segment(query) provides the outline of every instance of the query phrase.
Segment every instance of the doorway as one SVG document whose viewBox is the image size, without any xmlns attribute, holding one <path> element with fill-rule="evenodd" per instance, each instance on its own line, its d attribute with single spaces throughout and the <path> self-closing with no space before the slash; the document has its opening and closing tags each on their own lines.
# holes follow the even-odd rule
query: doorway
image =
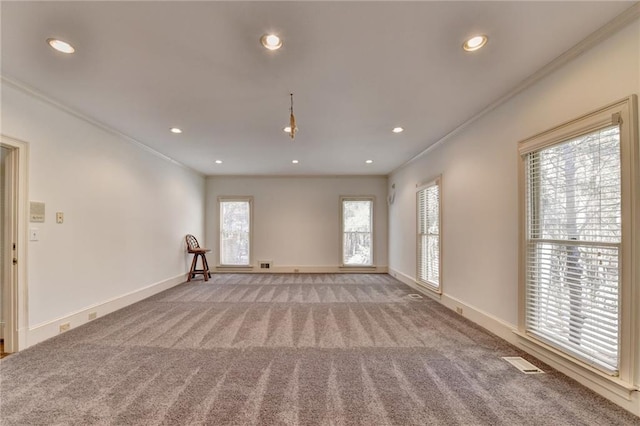
<svg viewBox="0 0 640 426">
<path fill-rule="evenodd" d="M 11 321 L 12 317 L 11 312 L 11 288 L 12 284 L 11 264 L 13 257 L 11 254 L 12 250 L 12 242 L 10 241 L 11 215 L 11 206 L 14 201 L 10 199 L 11 191 L 11 148 L 0 144 L 0 215 L 1 219 L 0 230 L 0 275 L 2 278 L 2 284 L 0 287 L 0 358 L 11 349 L 10 337 L 12 326 Z M 5 351 L 5 342 L 7 347 Z"/>
<path fill-rule="evenodd" d="M 0 275 L 2 278 L 2 284 L 0 287 L 0 359 L 4 356 L 5 352 L 4 348 L 5 334 L 5 328 L 8 324 L 7 312 L 9 311 L 6 306 L 8 297 L 7 281 L 10 281 L 7 276 L 8 247 L 7 238 L 7 227 L 9 220 L 8 216 L 10 204 L 10 200 L 7 199 L 8 195 L 7 186 L 8 182 L 7 175 L 8 168 L 6 163 L 10 156 L 10 149 L 4 146 L 0 146 L 0 215 L 1 219 L 0 230 Z"/>
<path fill-rule="evenodd" d="M 26 312 L 26 268 L 26 206 L 25 201 L 27 196 L 26 187 L 27 144 L 1 135 L 0 143 L 0 299 L 0 337 L 2 344 L 1 353 L 13 353 L 25 346 Z"/>
</svg>

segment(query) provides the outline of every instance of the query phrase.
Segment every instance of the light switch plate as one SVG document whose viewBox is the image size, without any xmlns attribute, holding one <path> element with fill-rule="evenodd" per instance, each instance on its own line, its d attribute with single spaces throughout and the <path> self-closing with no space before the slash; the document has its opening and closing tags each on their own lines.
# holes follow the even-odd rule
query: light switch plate
<svg viewBox="0 0 640 426">
<path fill-rule="evenodd" d="M 30 231 L 29 236 L 30 234 L 30 241 L 38 241 L 39 237 L 39 229 L 37 228 L 31 228 Z"/>
<path fill-rule="evenodd" d="M 64 213 L 62 212 L 57 212 L 56 215 L 56 223 L 61 224 L 64 222 Z"/>
</svg>

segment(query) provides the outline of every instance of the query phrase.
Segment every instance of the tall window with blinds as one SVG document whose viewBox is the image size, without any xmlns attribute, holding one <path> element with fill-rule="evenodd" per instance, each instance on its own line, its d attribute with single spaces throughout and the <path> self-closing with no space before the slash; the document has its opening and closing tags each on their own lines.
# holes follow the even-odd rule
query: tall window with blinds
<svg viewBox="0 0 640 426">
<path fill-rule="evenodd" d="M 634 335 L 637 306 L 633 297 L 637 272 L 634 268 L 634 251 L 640 220 L 634 213 L 634 207 L 639 205 L 640 174 L 638 168 L 637 99 L 634 95 L 519 143 L 521 227 L 520 237 L 520 295 L 519 326 L 523 337 L 551 346 L 559 354 L 579 365 L 585 363 L 617 380 L 612 382 L 629 389 L 634 382 L 634 371 L 638 356 Z"/>
<path fill-rule="evenodd" d="M 618 372 L 619 344 L 619 276 L 621 228 L 620 132 L 618 125 L 611 125 L 530 153 L 526 155 L 527 193 L 526 322 L 527 329 L 541 338 L 613 374 Z"/>
<path fill-rule="evenodd" d="M 441 292 L 441 284 L 440 275 L 441 267 L 440 232 L 441 226 L 440 203 L 440 177 L 434 181 L 419 187 L 416 194 L 417 216 L 417 282 L 437 292 Z"/>
<path fill-rule="evenodd" d="M 249 197 L 234 198 L 228 197 L 220 197 L 218 200 L 219 205 L 220 225 L 220 232 L 219 236 L 220 246 L 219 250 L 220 258 L 220 264 L 226 266 L 249 266 L 251 261 L 250 255 L 251 251 L 251 211 L 252 199 Z"/>
</svg>

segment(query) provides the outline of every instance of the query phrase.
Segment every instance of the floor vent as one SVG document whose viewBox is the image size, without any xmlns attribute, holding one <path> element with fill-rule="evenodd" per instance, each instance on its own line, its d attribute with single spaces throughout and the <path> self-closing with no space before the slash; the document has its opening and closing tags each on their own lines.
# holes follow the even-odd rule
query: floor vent
<svg viewBox="0 0 640 426">
<path fill-rule="evenodd" d="M 544 374 L 544 372 L 537 367 L 521 357 L 503 357 L 501 358 L 513 365 L 515 367 L 522 372 L 526 374 Z"/>
<path fill-rule="evenodd" d="M 422 299 L 423 297 L 422 295 L 418 294 L 409 294 L 408 297 L 414 299 Z"/>
</svg>

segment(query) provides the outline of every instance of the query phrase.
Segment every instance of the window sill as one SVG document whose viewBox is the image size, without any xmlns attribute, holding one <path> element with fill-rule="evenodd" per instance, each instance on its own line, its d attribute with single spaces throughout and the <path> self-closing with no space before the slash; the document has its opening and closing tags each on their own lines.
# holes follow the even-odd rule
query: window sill
<svg viewBox="0 0 640 426">
<path fill-rule="evenodd" d="M 377 270 L 377 266 L 373 265 L 341 265 L 338 267 L 342 270 L 352 270 L 350 271 L 356 270 L 369 271 L 373 271 Z"/>
<path fill-rule="evenodd" d="M 517 330 L 513 330 L 513 333 L 519 337 L 523 346 L 529 350 L 532 355 L 536 356 L 546 363 L 559 365 L 564 368 L 597 386 L 627 400 L 631 400 L 631 394 L 639 389 L 633 384 L 626 382 L 615 376 L 611 376 L 601 371 L 578 359 L 572 357 L 524 332 Z"/>
<path fill-rule="evenodd" d="M 436 296 L 441 297 L 442 293 L 442 288 L 441 286 L 437 287 L 431 286 L 428 284 L 416 280 L 415 282 L 417 286 L 422 289 L 426 290 Z"/>
</svg>

